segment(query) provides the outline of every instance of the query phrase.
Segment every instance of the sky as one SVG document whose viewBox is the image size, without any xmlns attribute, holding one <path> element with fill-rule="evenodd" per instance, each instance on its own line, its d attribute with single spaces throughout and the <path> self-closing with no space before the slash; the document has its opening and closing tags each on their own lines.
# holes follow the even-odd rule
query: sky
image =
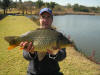
<svg viewBox="0 0 100 75">
<path fill-rule="evenodd" d="M 52 2 L 50 1 L 55 2 L 61 5 L 67 5 L 68 3 L 72 5 L 75 4 L 83 5 L 88 6 L 97 6 L 95 7 L 99 6 L 100 8 L 100 0 L 41 0 L 44 2 Z M 24 1 L 33 1 L 34 2 L 38 0 L 21 0 Z M 16 0 L 12 0 L 15 1 L 16 1 Z M 18 1 L 20 0 L 17 0 Z"/>
</svg>

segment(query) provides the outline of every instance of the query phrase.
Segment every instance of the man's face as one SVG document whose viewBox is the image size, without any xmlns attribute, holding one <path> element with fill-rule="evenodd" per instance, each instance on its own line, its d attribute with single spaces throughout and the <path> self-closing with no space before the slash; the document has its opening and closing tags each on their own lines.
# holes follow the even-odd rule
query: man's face
<svg viewBox="0 0 100 75">
<path fill-rule="evenodd" d="M 49 13 L 45 12 L 41 14 L 40 17 L 40 26 L 43 28 L 50 28 L 53 20 L 52 21 L 52 17 Z"/>
</svg>

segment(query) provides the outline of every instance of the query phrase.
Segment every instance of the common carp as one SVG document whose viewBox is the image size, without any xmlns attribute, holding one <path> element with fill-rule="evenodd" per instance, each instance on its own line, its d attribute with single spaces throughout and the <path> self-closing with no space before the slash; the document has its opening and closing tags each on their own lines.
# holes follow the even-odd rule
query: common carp
<svg viewBox="0 0 100 75">
<path fill-rule="evenodd" d="M 37 51 L 38 53 L 38 57 L 40 61 L 42 60 L 45 55 L 47 51 L 47 49 L 51 50 L 56 51 L 52 49 L 54 48 L 52 47 L 61 48 L 59 49 L 64 48 L 68 45 L 71 45 L 72 43 L 72 42 L 59 32 L 55 30 L 51 29 L 36 29 L 38 30 L 33 30 L 29 32 L 26 34 L 19 36 L 6 36 L 4 39 L 8 42 L 10 46 L 9 45 L 8 50 L 10 50 L 18 46 L 19 46 L 20 43 L 25 41 L 30 42 L 32 42 L 34 47 L 34 51 Z"/>
</svg>

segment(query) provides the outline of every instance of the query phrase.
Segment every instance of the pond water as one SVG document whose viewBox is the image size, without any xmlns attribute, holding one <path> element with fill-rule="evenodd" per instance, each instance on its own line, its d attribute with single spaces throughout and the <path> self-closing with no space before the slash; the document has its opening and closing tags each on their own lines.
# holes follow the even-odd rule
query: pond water
<svg viewBox="0 0 100 75">
<path fill-rule="evenodd" d="M 64 35 L 68 36 L 69 34 L 72 40 L 74 40 L 75 43 L 77 47 L 81 52 L 85 53 L 85 55 L 90 56 L 91 56 L 91 55 L 94 50 L 95 55 L 94 57 L 97 62 L 100 62 L 100 16 L 90 15 L 62 15 L 64 16 L 60 15 L 62 16 L 54 16 L 53 26 L 54 24 L 60 32 L 61 31 Z"/>
</svg>

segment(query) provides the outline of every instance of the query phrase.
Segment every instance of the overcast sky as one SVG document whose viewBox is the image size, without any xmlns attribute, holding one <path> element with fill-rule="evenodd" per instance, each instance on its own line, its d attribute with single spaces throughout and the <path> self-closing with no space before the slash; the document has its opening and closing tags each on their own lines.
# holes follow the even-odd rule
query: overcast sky
<svg viewBox="0 0 100 75">
<path fill-rule="evenodd" d="M 44 2 L 52 2 L 50 1 L 55 2 L 62 5 L 67 5 L 68 3 L 72 4 L 72 5 L 77 3 L 77 4 L 89 6 L 99 6 L 100 8 L 100 0 L 41 0 Z M 24 1 L 33 1 L 34 2 L 39 0 L 21 0 Z M 16 0 L 12 0 L 15 1 L 16 1 Z M 18 1 L 20 0 L 17 0 Z"/>
</svg>

